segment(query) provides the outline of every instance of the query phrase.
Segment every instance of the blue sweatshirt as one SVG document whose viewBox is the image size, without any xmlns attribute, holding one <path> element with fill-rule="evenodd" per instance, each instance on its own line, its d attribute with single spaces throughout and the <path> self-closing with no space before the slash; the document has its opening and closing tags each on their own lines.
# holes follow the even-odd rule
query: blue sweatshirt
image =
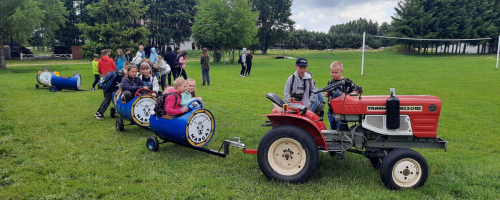
<svg viewBox="0 0 500 200">
<path fill-rule="evenodd" d="M 122 83 L 121 85 L 123 89 L 123 91 L 129 91 L 133 94 L 135 94 L 136 91 L 143 87 L 143 83 L 142 82 L 138 77 L 134 78 L 130 78 L 130 81 L 128 81 L 126 76 L 122 78 Z"/>
</svg>

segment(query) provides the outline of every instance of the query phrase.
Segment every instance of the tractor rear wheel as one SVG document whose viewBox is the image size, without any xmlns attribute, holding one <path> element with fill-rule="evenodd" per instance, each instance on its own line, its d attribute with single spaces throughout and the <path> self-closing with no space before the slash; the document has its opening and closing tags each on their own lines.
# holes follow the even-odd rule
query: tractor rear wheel
<svg viewBox="0 0 500 200">
<path fill-rule="evenodd" d="M 404 188 L 417 188 L 423 186 L 427 178 L 428 174 L 428 166 L 426 161 L 424 157 L 419 153 L 411 149 L 395 149 L 386 156 L 380 166 L 380 174 L 381 178 L 384 183 L 389 189 L 398 190 Z"/>
<path fill-rule="evenodd" d="M 116 121 L 116 130 L 122 132 L 124 129 L 123 119 L 121 118 L 117 118 Z"/>
<path fill-rule="evenodd" d="M 260 141 L 257 152 L 257 158 L 260 169 L 267 178 L 273 180 L 294 183 L 299 183 L 307 181 L 311 177 L 315 170 L 318 162 L 318 152 L 316 143 L 310 135 L 304 130 L 295 126 L 284 125 L 275 127 L 268 131 Z"/>
<path fill-rule="evenodd" d="M 52 86 L 49 88 L 50 92 L 56 92 L 58 90 L 57 87 L 53 86 Z"/>
</svg>

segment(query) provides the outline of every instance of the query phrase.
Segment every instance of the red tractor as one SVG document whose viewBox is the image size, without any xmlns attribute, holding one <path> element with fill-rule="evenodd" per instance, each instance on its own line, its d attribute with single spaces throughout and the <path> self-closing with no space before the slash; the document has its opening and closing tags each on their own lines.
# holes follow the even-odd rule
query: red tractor
<svg viewBox="0 0 500 200">
<path fill-rule="evenodd" d="M 442 104 L 441 100 L 437 96 L 414 95 L 407 95 L 395 96 L 395 91 L 391 91 L 391 96 L 361 96 L 362 90 L 357 95 L 344 94 L 337 91 L 334 99 L 329 100 L 337 119 L 341 119 L 341 124 L 337 130 L 328 130 L 321 118 L 299 102 L 286 103 L 278 95 L 270 93 L 265 96 L 273 102 L 272 114 L 263 115 L 269 119 L 263 126 L 273 127 L 262 137 L 257 150 L 243 149 L 245 153 L 252 154 L 256 153 L 260 169 L 268 179 L 293 183 L 300 183 L 306 181 L 314 173 L 318 160 L 319 151 L 329 153 L 333 156 L 342 157 L 345 152 L 350 152 L 360 154 L 368 158 L 373 167 L 380 170 L 380 175 L 384 184 L 390 189 L 415 188 L 422 186 L 426 181 L 429 171 L 425 158 L 419 153 L 409 148 L 423 148 L 442 149 L 446 151 L 447 142 L 436 135 L 437 126 Z M 316 92 L 324 91 L 335 86 L 328 86 Z"/>
</svg>

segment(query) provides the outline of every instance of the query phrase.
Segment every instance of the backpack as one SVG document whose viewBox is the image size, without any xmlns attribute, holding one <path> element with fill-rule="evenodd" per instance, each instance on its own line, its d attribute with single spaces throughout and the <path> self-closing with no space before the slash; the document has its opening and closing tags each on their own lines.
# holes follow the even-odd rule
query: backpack
<svg viewBox="0 0 500 200">
<path fill-rule="evenodd" d="M 174 62 L 174 67 L 179 68 L 180 67 L 180 63 L 179 62 L 180 57 L 178 54 L 177 57 Z"/>
<path fill-rule="evenodd" d="M 166 112 L 164 108 L 165 101 L 166 97 L 170 95 L 174 95 L 176 97 L 175 100 L 176 102 L 178 97 L 176 93 L 172 92 L 164 95 L 160 95 L 157 99 L 156 105 L 155 106 L 154 111 L 157 116 L 161 116 L 166 114 Z"/>
<path fill-rule="evenodd" d="M 107 89 L 111 88 L 114 83 L 115 83 L 115 79 L 119 76 L 119 73 L 116 71 L 110 71 L 102 77 L 98 83 L 98 86 L 102 89 Z"/>
<path fill-rule="evenodd" d="M 243 64 L 242 59 L 242 55 L 239 55 L 239 58 L 237 62 L 240 64 Z"/>
</svg>

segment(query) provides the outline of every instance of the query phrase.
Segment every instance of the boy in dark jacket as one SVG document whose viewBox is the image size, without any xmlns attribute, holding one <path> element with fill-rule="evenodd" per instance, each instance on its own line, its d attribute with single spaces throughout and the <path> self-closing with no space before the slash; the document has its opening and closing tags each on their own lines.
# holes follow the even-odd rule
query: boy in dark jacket
<svg viewBox="0 0 500 200">
<path fill-rule="evenodd" d="M 116 71 L 116 66 L 113 60 L 114 59 L 109 58 L 109 56 L 111 51 L 110 49 L 106 49 L 101 51 L 102 57 L 99 59 L 98 64 L 98 72 L 103 76 L 109 72 L 110 71 Z M 94 115 L 97 119 L 102 119 L 104 118 L 103 114 L 107 109 L 111 101 L 113 91 L 114 87 L 111 87 L 107 89 L 103 89 L 104 97 L 104 99 L 100 106 L 98 110 Z"/>
</svg>

